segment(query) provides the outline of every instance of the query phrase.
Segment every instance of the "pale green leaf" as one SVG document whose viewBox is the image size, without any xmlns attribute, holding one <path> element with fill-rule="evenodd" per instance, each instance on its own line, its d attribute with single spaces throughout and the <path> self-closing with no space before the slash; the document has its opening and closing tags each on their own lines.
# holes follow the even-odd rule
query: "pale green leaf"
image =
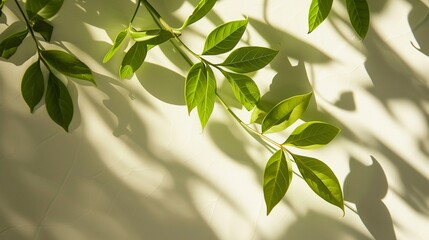
<svg viewBox="0 0 429 240">
<path fill-rule="evenodd" d="M 96 84 L 93 78 L 92 72 L 91 72 L 90 68 L 74 56 L 66 52 L 57 50 L 44 50 L 40 52 L 42 57 L 48 64 L 59 72 L 67 76 L 80 79 L 91 82 L 94 84 Z"/>
<path fill-rule="evenodd" d="M 218 0 L 201 0 L 196 7 L 193 12 L 187 19 L 184 23 L 183 26 L 179 29 L 182 29 L 196 22 L 205 16 L 213 7 L 217 1 Z"/>
<path fill-rule="evenodd" d="M 302 176 L 311 189 L 318 195 L 323 199 L 332 204 L 338 207 L 344 211 L 344 203 L 343 198 L 342 191 L 341 187 L 337 178 L 333 172 L 326 164 L 319 160 L 314 158 L 303 156 L 293 154 L 292 156 L 294 159 Z"/>
<path fill-rule="evenodd" d="M 198 113 L 203 130 L 204 129 L 210 117 L 214 107 L 216 96 L 216 82 L 214 74 L 212 70 L 209 66 L 206 66 L 206 71 L 207 71 L 205 81 L 202 81 L 201 83 L 203 94 L 202 92 L 203 97 L 201 101 L 198 103 L 197 107 Z"/>
<path fill-rule="evenodd" d="M 24 74 L 21 84 L 21 92 L 24 99 L 27 104 L 30 108 L 30 111 L 33 112 L 35 107 L 41 100 L 43 96 L 44 92 L 44 80 L 39 61 L 37 61 L 28 68 Z"/>
<path fill-rule="evenodd" d="M 106 54 L 103 59 L 103 63 L 105 63 L 109 61 L 114 55 L 118 50 L 124 41 L 128 33 L 128 29 L 122 30 L 124 31 L 119 32 L 114 41 L 112 46 Z"/>
<path fill-rule="evenodd" d="M 146 43 L 142 42 L 136 42 L 128 51 L 124 57 L 122 63 L 120 67 L 120 75 L 121 79 L 130 78 L 137 70 L 143 63 L 146 57 L 147 53 L 147 47 Z"/>
<path fill-rule="evenodd" d="M 204 87 L 207 80 L 207 72 L 206 68 L 203 63 L 200 62 L 193 65 L 188 72 L 185 83 L 185 99 L 188 111 L 188 115 L 192 110 L 192 109 L 199 105 L 202 101 L 204 97 Z"/>
<path fill-rule="evenodd" d="M 271 211 L 280 201 L 284 197 L 291 182 L 292 178 L 292 165 L 290 160 L 288 156 L 281 150 L 277 150 L 268 161 L 264 173 L 264 179 L 263 188 L 265 201 L 267 209 L 267 216 Z"/>
<path fill-rule="evenodd" d="M 333 140 L 340 131 L 338 128 L 327 123 L 315 121 L 311 121 L 313 122 L 308 122 L 301 125 L 297 127 L 283 144 L 287 145 L 291 145 L 299 148 L 306 149 L 312 149 L 321 147 L 327 144 Z"/>
<path fill-rule="evenodd" d="M 240 40 L 246 28 L 248 21 L 246 18 L 245 20 L 235 21 L 229 22 L 221 25 L 215 28 L 207 37 L 205 42 L 204 49 L 202 55 L 215 55 L 225 53 L 233 49 L 237 44 Z"/>
<path fill-rule="evenodd" d="M 308 16 L 309 33 L 311 32 L 319 26 L 327 17 L 332 8 L 333 0 L 312 0 Z"/>
<path fill-rule="evenodd" d="M 356 32 L 360 37 L 362 39 L 364 39 L 368 31 L 370 22 L 370 14 L 368 5 L 366 0 L 346 0 L 347 8 L 347 9 L 351 23 Z"/>
<path fill-rule="evenodd" d="M 250 120 L 250 123 L 256 123 L 261 124 L 263 119 L 264 119 L 267 113 L 267 112 L 261 109 L 257 106 L 252 112 Z"/>
<path fill-rule="evenodd" d="M 234 94 L 238 101 L 249 111 L 254 108 L 259 101 L 260 97 L 260 93 L 258 87 L 254 81 L 249 77 L 245 75 L 233 73 L 225 72 L 227 71 L 222 71 L 223 75 L 226 77 L 232 88 Z"/>
<path fill-rule="evenodd" d="M 20 46 L 30 30 L 26 29 L 24 30 L 16 33 L 10 36 L 3 40 L 0 44 L 0 57 L 7 59 L 11 57 L 17 50 L 19 46 Z"/>
<path fill-rule="evenodd" d="M 65 0 L 27 0 L 26 3 L 26 10 L 28 15 L 31 20 L 47 19 L 52 17 L 58 12 L 62 5 L 64 1 Z"/>
<path fill-rule="evenodd" d="M 264 67 L 272 61 L 277 54 L 278 51 L 269 48 L 249 46 L 250 47 L 245 47 L 239 48 L 233 51 L 227 58 L 224 62 L 219 65 L 227 68 L 238 73 L 246 73 L 256 71 Z"/>
<path fill-rule="evenodd" d="M 147 41 L 154 38 L 159 36 L 161 33 L 162 32 L 167 30 L 156 29 L 152 30 L 138 31 L 136 31 L 133 29 L 130 30 L 130 35 L 133 40 L 139 42 L 143 41 Z"/>
<path fill-rule="evenodd" d="M 53 26 L 49 23 L 43 20 L 39 20 L 34 23 L 33 28 L 34 31 L 40 33 L 45 40 L 49 42 L 51 38 L 53 30 Z"/>
<path fill-rule="evenodd" d="M 46 108 L 51 119 L 59 125 L 64 128 L 64 130 L 68 132 L 69 125 L 73 117 L 73 103 L 70 95 L 66 87 L 54 74 L 50 73 L 46 93 L 45 100 Z"/>
<path fill-rule="evenodd" d="M 306 110 L 312 95 L 312 92 L 309 93 L 295 96 L 282 101 L 272 108 L 268 113 L 263 120 L 262 125 L 262 132 L 276 132 L 281 131 L 285 129 L 291 125 L 297 120 L 301 117 Z"/>
</svg>

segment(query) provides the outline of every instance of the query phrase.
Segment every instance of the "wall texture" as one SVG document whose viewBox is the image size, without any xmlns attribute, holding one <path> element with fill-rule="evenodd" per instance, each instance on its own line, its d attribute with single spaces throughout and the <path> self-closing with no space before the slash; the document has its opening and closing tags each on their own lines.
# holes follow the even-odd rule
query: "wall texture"
<svg viewBox="0 0 429 240">
<path fill-rule="evenodd" d="M 202 131 L 196 115 L 188 116 L 182 93 L 186 64 L 167 44 L 151 51 L 145 64 L 131 80 L 120 81 L 116 75 L 122 56 L 116 56 L 107 64 L 100 63 L 117 32 L 128 22 L 135 6 L 132 1 L 106 0 L 100 1 L 66 0 L 59 15 L 52 21 L 55 27 L 53 41 L 76 54 L 93 69 L 99 88 L 82 85 L 73 80 L 67 81 L 74 102 L 78 104 L 69 135 L 50 120 L 43 104 L 31 115 L 20 93 L 20 80 L 25 70 L 35 59 L 25 61 L 35 51 L 29 38 L 10 61 L 0 60 L 0 239 L 9 240 L 32 239 L 266 239 L 429 239 L 429 84 L 429 3 L 423 0 L 385 0 L 369 1 L 372 21 L 367 38 L 363 41 L 358 39 L 349 25 L 344 1 L 336 0 L 329 19 L 312 33 L 307 35 L 307 12 L 311 1 L 277 0 L 219 1 L 209 16 L 184 32 L 183 39 L 197 51 L 202 49 L 204 38 L 214 27 L 224 22 L 249 17 L 249 26 L 242 43 L 270 47 L 281 51 L 269 67 L 253 76 L 267 99 L 279 100 L 300 93 L 314 90 L 314 99 L 303 120 L 316 119 L 331 122 L 342 129 L 340 136 L 328 147 L 310 153 L 324 160 L 338 176 L 348 205 L 345 216 L 337 209 L 324 202 L 308 189 L 300 178 L 295 178 L 284 200 L 266 217 L 262 189 L 263 167 L 271 154 L 243 130 L 217 105 L 206 129 Z M 196 4 L 196 0 L 158 0 L 153 2 L 170 23 L 179 26 Z M 4 9 L 8 14 L 18 13 L 13 4 L 8 4 Z M 2 16 L 1 22 L 14 23 L 18 18 Z M 246 120 L 249 115 L 245 110 L 233 109 Z M 143 14 L 136 19 L 142 23 L 148 16 Z"/>
</svg>

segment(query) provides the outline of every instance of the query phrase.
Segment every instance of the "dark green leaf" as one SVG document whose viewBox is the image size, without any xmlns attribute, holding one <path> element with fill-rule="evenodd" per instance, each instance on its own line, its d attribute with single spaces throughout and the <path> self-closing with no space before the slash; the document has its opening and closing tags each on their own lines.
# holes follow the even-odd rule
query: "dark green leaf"
<svg viewBox="0 0 429 240">
<path fill-rule="evenodd" d="M 370 18 L 370 14 L 368 5 L 366 0 L 348 0 L 346 1 L 347 5 L 347 9 L 351 23 L 356 32 L 361 38 L 362 39 L 364 39 L 367 33 L 369 28 Z"/>
<path fill-rule="evenodd" d="M 103 63 L 105 63 L 109 61 L 114 55 L 122 44 L 128 33 L 128 29 L 122 30 L 124 31 L 119 32 L 114 41 L 112 46 L 106 54 L 103 59 Z"/>
<path fill-rule="evenodd" d="M 270 157 L 265 168 L 263 188 L 265 201 L 267 209 L 267 216 L 271 211 L 280 201 L 284 197 L 291 182 L 292 178 L 292 165 L 290 159 L 284 154 L 283 150 L 279 150 Z"/>
<path fill-rule="evenodd" d="M 312 95 L 312 91 L 310 93 L 302 95 L 295 96 L 282 101 L 272 108 L 268 113 L 263 120 L 262 125 L 262 132 L 276 132 L 281 131 L 291 125 L 297 120 L 301 117 L 306 110 Z"/>
<path fill-rule="evenodd" d="M 258 102 L 260 98 L 260 93 L 258 87 L 254 81 L 249 77 L 245 75 L 225 72 L 226 71 L 221 71 L 227 79 L 231 86 L 235 96 L 246 109 L 249 110 L 253 109 Z"/>
<path fill-rule="evenodd" d="M 202 55 L 215 55 L 225 53 L 233 49 L 237 44 L 240 40 L 247 26 L 248 20 L 233 21 L 226 23 L 217 27 L 210 33 L 206 39 Z"/>
<path fill-rule="evenodd" d="M 261 47 L 243 47 L 235 50 L 228 56 L 223 63 L 218 65 L 223 66 L 233 71 L 240 73 L 246 73 L 255 71 L 260 69 L 264 67 L 271 62 L 276 55 L 277 55 L 278 51 L 267 48 Z"/>
<path fill-rule="evenodd" d="M 32 21 L 43 19 L 48 19 L 52 17 L 58 12 L 62 5 L 64 0 L 27 0 L 26 3 L 26 10 L 29 17 Z"/>
<path fill-rule="evenodd" d="M 61 73 L 68 76 L 84 80 L 89 81 L 95 84 L 92 73 L 89 67 L 82 62 L 74 56 L 68 53 L 62 51 L 56 50 L 45 50 L 41 52 L 41 56 L 48 64 Z"/>
<path fill-rule="evenodd" d="M 313 191 L 322 198 L 328 202 L 338 207 L 344 211 L 344 204 L 342 192 L 341 187 L 337 178 L 333 172 L 326 164 L 319 160 L 314 158 L 304 156 L 296 155 L 292 155 L 296 163 L 301 174 L 306 182 Z"/>
<path fill-rule="evenodd" d="M 207 71 L 203 63 L 200 62 L 193 65 L 189 71 L 186 78 L 185 87 L 185 99 L 187 106 L 188 114 L 203 101 L 204 97 L 204 89 L 207 84 Z"/>
<path fill-rule="evenodd" d="M 301 125 L 297 127 L 283 144 L 290 145 L 300 148 L 307 149 L 312 149 L 321 147 L 327 144 L 335 138 L 340 131 L 338 128 L 327 123 L 315 121 L 311 121 L 313 122 L 308 122 Z"/>
<path fill-rule="evenodd" d="M 210 117 L 213 110 L 216 97 L 216 82 L 214 74 L 212 70 L 209 66 L 206 66 L 206 81 L 202 81 L 201 84 L 201 91 L 204 91 L 200 94 L 203 96 L 202 100 L 198 103 L 197 107 L 198 113 L 203 130 L 204 129 Z"/>
<path fill-rule="evenodd" d="M 24 99 L 27 104 L 30 108 L 30 111 L 33 112 L 35 107 L 41 100 L 43 96 L 44 90 L 44 80 L 39 61 L 37 61 L 28 68 L 24 74 L 21 84 L 21 92 Z"/>
<path fill-rule="evenodd" d="M 40 20 L 36 22 L 35 23 L 33 26 L 33 30 L 36 32 L 40 33 L 45 40 L 49 42 L 50 41 L 53 30 L 53 26 L 47 22 L 42 20 Z"/>
<path fill-rule="evenodd" d="M 212 9 L 215 4 L 217 0 L 201 0 L 196 7 L 193 12 L 187 19 L 184 23 L 182 27 L 179 29 L 182 29 L 196 22 L 202 18 Z"/>
<path fill-rule="evenodd" d="M 16 33 L 10 36 L 3 40 L 0 44 L 0 55 L 2 58 L 9 59 L 17 50 L 17 49 L 21 44 L 29 32 L 27 28 L 24 30 Z"/>
<path fill-rule="evenodd" d="M 66 87 L 54 74 L 50 73 L 47 87 L 45 100 L 46 108 L 52 120 L 62 127 L 68 132 L 68 128 L 73 117 L 73 105 L 72 100 L 68 91 Z"/>
<path fill-rule="evenodd" d="M 120 68 L 120 76 L 122 79 L 129 78 L 132 76 L 143 63 L 146 57 L 147 51 L 147 45 L 143 42 L 136 42 L 128 51 L 124 57 Z"/>
<path fill-rule="evenodd" d="M 169 31 L 164 30 L 160 30 L 160 33 L 156 36 L 155 37 L 144 41 L 148 46 L 148 49 L 150 49 L 155 46 L 159 45 L 169 40 L 175 36 Z"/>
<path fill-rule="evenodd" d="M 309 33 L 311 32 L 324 21 L 327 17 L 332 8 L 333 0 L 312 0 L 312 2 L 310 8 L 308 17 Z"/>
</svg>

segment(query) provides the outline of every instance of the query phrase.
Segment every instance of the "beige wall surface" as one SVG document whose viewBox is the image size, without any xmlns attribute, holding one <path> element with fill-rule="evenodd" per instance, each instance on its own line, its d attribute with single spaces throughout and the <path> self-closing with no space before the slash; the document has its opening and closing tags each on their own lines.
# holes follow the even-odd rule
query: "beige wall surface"
<svg viewBox="0 0 429 240">
<path fill-rule="evenodd" d="M 62 48 L 72 52 L 93 69 L 97 88 L 73 79 L 63 79 L 71 93 L 75 108 L 69 134 L 51 121 L 42 103 L 31 115 L 20 93 L 20 84 L 24 71 L 36 59 L 33 41 L 27 38 L 11 60 L 0 60 L 0 240 L 35 239 L 39 240 L 114 239 L 320 239 L 324 240 L 339 239 L 429 239 L 429 24 L 429 3 L 423 0 L 370 0 L 371 24 L 366 40 L 360 40 L 350 27 L 344 1 L 335 0 L 331 14 L 325 22 L 311 34 L 307 34 L 307 16 L 311 0 L 220 0 L 207 17 L 183 31 L 182 39 L 197 52 L 201 52 L 205 36 L 217 25 L 248 16 L 249 25 L 240 45 L 252 45 L 269 47 L 281 51 L 272 63 L 252 76 L 267 99 L 278 100 L 313 90 L 314 96 L 304 120 L 323 120 L 342 128 L 340 135 L 327 147 L 307 153 L 326 162 L 338 176 L 348 207 L 344 218 L 341 211 L 318 198 L 299 178 L 295 176 L 284 200 L 267 217 L 262 188 L 263 169 L 271 153 L 237 124 L 217 102 L 212 117 L 203 132 L 195 111 L 188 116 L 183 96 L 184 80 L 188 66 L 168 43 L 151 50 L 145 63 L 130 80 L 119 80 L 117 72 L 124 53 L 118 53 L 107 65 L 101 62 L 116 35 L 128 22 L 135 8 L 135 1 L 113 0 L 66 0 L 60 12 L 52 21 L 55 28 L 49 49 Z M 198 0 L 155 0 L 151 1 L 172 25 L 180 26 Z M 1 17 L 0 32 L 19 19 L 18 11 L 11 0 L 3 10 L 8 17 Z M 218 88 L 234 104 L 232 94 L 220 80 Z M 247 121 L 250 113 L 242 109 L 232 108 L 238 115 Z M 144 24 L 150 17 L 142 13 L 137 16 L 137 23 Z M 284 133 L 273 136 L 282 140 L 288 133 Z M 225 56 L 212 58 L 217 61 Z"/>
</svg>

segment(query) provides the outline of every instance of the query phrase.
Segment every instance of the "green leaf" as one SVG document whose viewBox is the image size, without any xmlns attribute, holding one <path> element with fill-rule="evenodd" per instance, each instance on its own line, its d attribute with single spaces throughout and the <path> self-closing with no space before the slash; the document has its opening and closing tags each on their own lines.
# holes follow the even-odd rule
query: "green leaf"
<svg viewBox="0 0 429 240">
<path fill-rule="evenodd" d="M 261 124 L 263 119 L 264 119 L 267 114 L 267 112 L 266 111 L 262 109 L 257 106 L 252 112 L 250 120 L 250 123 L 257 123 Z"/>
<path fill-rule="evenodd" d="M 248 19 L 236 21 L 229 22 L 219 26 L 212 31 L 206 39 L 202 55 L 215 55 L 225 53 L 233 49 L 237 44 L 240 40 L 247 26 Z"/>
<path fill-rule="evenodd" d="M 259 102 L 260 98 L 260 93 L 258 87 L 254 81 L 249 77 L 245 75 L 226 72 L 222 71 L 223 75 L 226 77 L 232 88 L 234 94 L 238 101 L 249 111 L 254 108 L 257 103 Z"/>
<path fill-rule="evenodd" d="M 94 81 L 92 73 L 89 67 L 79 60 L 79 59 L 72 55 L 63 51 L 55 50 L 42 50 L 41 53 L 42 58 L 51 66 L 58 71 L 64 75 L 80 79 L 91 82 L 96 85 L 95 81 Z"/>
<path fill-rule="evenodd" d="M 308 19 L 309 30 L 308 32 L 310 33 L 320 25 L 327 17 L 332 8 L 333 0 L 312 0 L 312 1 L 309 12 Z"/>
<path fill-rule="evenodd" d="M 150 49 L 155 46 L 158 45 L 159 45 L 169 40 L 175 36 L 169 31 L 164 30 L 160 30 L 159 34 L 158 35 L 154 37 L 144 41 L 148 46 L 148 49 Z"/>
<path fill-rule="evenodd" d="M 184 23 L 182 27 L 179 29 L 183 29 L 188 26 L 196 22 L 205 16 L 213 7 L 217 1 L 218 0 L 201 0 L 196 7 L 193 12 L 187 19 Z"/>
<path fill-rule="evenodd" d="M 129 78 L 132 76 L 143 63 L 146 57 L 147 51 L 147 47 L 146 43 L 142 42 L 136 42 L 128 51 L 124 57 L 122 63 L 120 67 L 120 76 L 122 79 Z"/>
<path fill-rule="evenodd" d="M 32 21 L 43 19 L 48 19 L 52 17 L 58 12 L 62 5 L 64 1 L 65 0 L 27 0 L 26 3 L 26 10 L 29 17 Z"/>
<path fill-rule="evenodd" d="M 284 197 L 291 182 L 292 178 L 292 165 L 290 159 L 284 154 L 283 150 L 279 150 L 270 157 L 265 168 L 263 188 L 265 201 L 267 209 L 267 216 L 271 211 L 280 201 Z"/>
<path fill-rule="evenodd" d="M 238 73 L 246 73 L 256 71 L 264 67 L 272 61 L 276 55 L 277 55 L 278 51 L 272 49 L 261 47 L 256 47 L 250 46 L 252 47 L 245 47 L 239 48 L 233 51 L 227 58 L 224 62 L 219 65 L 227 68 Z"/>
<path fill-rule="evenodd" d="M 29 31 L 30 30 L 26 29 L 24 30 L 16 33 L 10 36 L 3 40 L 0 44 L 0 55 L 2 58 L 9 59 L 17 50 L 17 49 L 21 44 L 27 35 Z"/>
<path fill-rule="evenodd" d="M 45 40 L 49 42 L 50 41 L 53 30 L 53 26 L 47 22 L 42 20 L 40 20 L 36 22 L 35 23 L 33 26 L 33 30 L 36 32 L 40 33 Z"/>
<path fill-rule="evenodd" d="M 185 83 L 185 99 L 188 111 L 188 114 L 198 105 L 203 101 L 204 95 L 204 87 L 207 82 L 207 71 L 203 63 L 200 62 L 193 65 L 190 69 L 187 75 Z"/>
<path fill-rule="evenodd" d="M 105 63 L 109 61 L 114 55 L 122 44 L 128 33 L 128 29 L 122 30 L 124 31 L 119 32 L 114 41 L 112 46 L 106 54 L 103 59 L 103 63 Z"/>
<path fill-rule="evenodd" d="M 321 147 L 327 144 L 335 138 L 340 131 L 338 128 L 327 123 L 315 121 L 311 121 L 313 122 L 308 122 L 301 125 L 297 127 L 283 144 L 290 145 L 300 148 L 305 149 L 312 149 Z"/>
<path fill-rule="evenodd" d="M 160 35 L 162 31 L 166 31 L 167 30 L 156 29 L 152 30 L 140 31 L 136 31 L 133 29 L 132 29 L 128 32 L 130 32 L 130 35 L 134 41 L 146 41 L 154 38 Z"/>
<path fill-rule="evenodd" d="M 272 108 L 268 113 L 263 120 L 262 125 L 262 133 L 271 132 L 276 132 L 281 131 L 285 129 L 292 124 L 301 117 L 306 110 L 312 95 L 312 92 L 302 95 L 295 96 L 282 101 Z"/>
<path fill-rule="evenodd" d="M 356 32 L 360 37 L 362 39 L 364 39 L 367 33 L 369 28 L 370 18 L 370 14 L 368 5 L 366 0 L 348 0 L 346 1 L 347 7 L 347 9 L 351 23 Z"/>
<path fill-rule="evenodd" d="M 201 84 L 201 89 L 203 98 L 201 100 L 198 104 L 197 107 L 198 113 L 203 130 L 204 129 L 210 117 L 213 110 L 216 97 L 216 82 L 214 74 L 212 70 L 209 66 L 206 66 L 206 81 L 202 81 Z"/>
<path fill-rule="evenodd" d="M 296 163 L 301 174 L 306 182 L 313 191 L 323 199 L 332 204 L 338 207 L 344 211 L 344 204 L 342 192 L 341 187 L 337 178 L 333 172 L 326 164 L 319 160 L 314 158 L 303 156 L 293 154 L 292 156 Z"/>
<path fill-rule="evenodd" d="M 39 61 L 37 61 L 28 68 L 24 74 L 21 84 L 21 92 L 24 99 L 27 104 L 30 108 L 30 111 L 33 112 L 35 107 L 41 100 L 43 96 L 44 92 L 44 80 Z"/>
<path fill-rule="evenodd" d="M 51 119 L 59 125 L 64 128 L 64 130 L 68 132 L 68 128 L 73 117 L 73 103 L 69 93 L 66 87 L 54 74 L 50 73 L 47 87 L 45 100 L 46 108 Z"/>
</svg>

